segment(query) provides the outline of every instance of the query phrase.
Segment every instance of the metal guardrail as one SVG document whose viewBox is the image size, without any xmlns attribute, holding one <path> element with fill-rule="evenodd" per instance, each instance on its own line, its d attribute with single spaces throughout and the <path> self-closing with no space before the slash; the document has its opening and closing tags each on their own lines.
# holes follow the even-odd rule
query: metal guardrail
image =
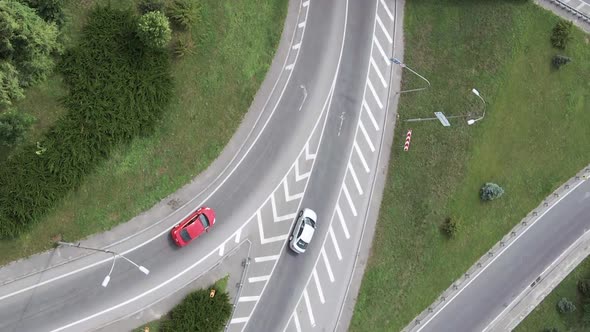
<svg viewBox="0 0 590 332">
<path fill-rule="evenodd" d="M 582 12 L 581 12 L 575 8 L 570 6 L 566 3 L 560 0 L 548 0 L 548 2 L 560 7 L 571 14 L 576 16 L 581 19 L 585 22 L 590 23 L 590 16 Z"/>
<path fill-rule="evenodd" d="M 233 302 L 232 307 L 232 311 L 230 316 L 230 320 L 233 316 L 240 296 L 243 288 L 245 277 L 246 277 L 251 260 L 250 253 L 252 245 L 251 240 L 247 239 L 243 243 L 248 243 L 248 250 L 246 258 L 242 260 L 242 266 L 243 268 L 239 283 L 236 284 L 236 287 L 238 290 Z M 224 331 L 228 331 L 229 325 L 230 325 L 230 321 L 228 321 L 225 326 Z M 240 244 L 237 248 L 238 248 L 242 245 Z"/>
<path fill-rule="evenodd" d="M 446 303 L 458 295 L 459 291 L 468 285 L 471 279 L 477 277 L 486 267 L 492 263 L 496 256 L 503 252 L 509 245 L 517 239 L 541 217 L 545 213 L 562 199 L 563 195 L 573 190 L 582 182 L 590 178 L 590 165 L 559 187 L 536 208 L 522 219 L 514 228 L 497 243 L 485 254 L 466 272 L 448 288 L 425 310 L 410 322 L 403 330 L 405 332 L 410 332 L 418 330 L 423 324 L 428 322 L 433 318 L 432 315 L 446 306 Z"/>
</svg>

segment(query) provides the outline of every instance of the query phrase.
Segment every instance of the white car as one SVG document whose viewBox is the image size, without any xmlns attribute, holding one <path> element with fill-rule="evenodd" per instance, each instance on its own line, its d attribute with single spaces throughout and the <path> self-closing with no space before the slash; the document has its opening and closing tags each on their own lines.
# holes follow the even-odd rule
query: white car
<svg viewBox="0 0 590 332">
<path fill-rule="evenodd" d="M 289 238 L 289 243 L 290 247 L 294 252 L 299 253 L 304 253 L 306 249 L 312 238 L 316 228 L 316 224 L 317 216 L 313 210 L 305 208 L 299 213 L 294 227 L 291 235 Z"/>
</svg>

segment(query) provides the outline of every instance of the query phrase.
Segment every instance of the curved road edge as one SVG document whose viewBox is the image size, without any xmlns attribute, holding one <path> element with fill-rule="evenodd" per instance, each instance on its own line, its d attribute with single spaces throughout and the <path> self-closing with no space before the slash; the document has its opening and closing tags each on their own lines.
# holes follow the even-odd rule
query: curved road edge
<svg viewBox="0 0 590 332">
<path fill-rule="evenodd" d="M 197 175 L 188 183 L 162 199 L 147 210 L 127 221 L 114 227 L 110 230 L 82 239 L 86 245 L 99 248 L 108 248 L 141 233 L 154 224 L 153 219 L 161 220 L 175 213 L 184 203 L 189 202 L 202 194 L 218 180 L 223 177 L 229 167 L 248 147 L 249 140 L 263 116 L 271 110 L 266 108 L 277 88 L 282 75 L 287 73 L 284 68 L 289 57 L 294 37 L 297 31 L 297 23 L 299 15 L 299 0 L 289 0 L 287 12 L 280 40 L 273 59 L 264 79 L 240 125 L 220 154 L 204 171 Z M 51 249 L 9 263 L 0 267 L 0 285 L 4 285 L 15 281 L 35 275 L 78 259 L 92 255 L 94 253 L 80 251 L 79 255 L 72 257 L 56 257 L 55 250 Z M 288 85 L 288 79 L 282 85 Z"/>
</svg>

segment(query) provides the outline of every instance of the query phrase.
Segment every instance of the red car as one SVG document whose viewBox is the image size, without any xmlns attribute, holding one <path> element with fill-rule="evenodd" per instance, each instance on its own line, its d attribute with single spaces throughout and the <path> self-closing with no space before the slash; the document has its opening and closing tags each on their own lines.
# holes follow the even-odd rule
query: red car
<svg viewBox="0 0 590 332">
<path fill-rule="evenodd" d="M 197 209 L 172 229 L 171 235 L 177 245 L 181 247 L 186 245 L 191 241 L 200 236 L 204 232 L 208 232 L 215 222 L 215 214 L 214 210 L 208 207 L 202 207 Z"/>
</svg>

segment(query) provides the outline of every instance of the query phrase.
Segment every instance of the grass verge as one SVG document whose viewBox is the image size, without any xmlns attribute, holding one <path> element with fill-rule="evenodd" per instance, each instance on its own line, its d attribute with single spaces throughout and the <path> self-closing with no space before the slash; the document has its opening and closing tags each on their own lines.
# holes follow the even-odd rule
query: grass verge
<svg viewBox="0 0 590 332">
<path fill-rule="evenodd" d="M 77 190 L 72 192 L 38 221 L 29 232 L 13 240 L 0 240 L 0 264 L 47 249 L 58 235 L 70 241 L 106 230 L 140 213 L 179 188 L 202 171 L 218 156 L 237 128 L 248 108 L 270 65 L 280 37 L 287 9 L 287 0 L 236 1 L 201 0 L 201 20 L 191 29 L 196 51 L 173 63 L 172 70 L 175 86 L 171 105 L 164 112 L 164 120 L 159 123 L 151 136 L 134 140 L 131 144 L 120 147 L 113 152 L 110 159 L 89 176 Z M 41 121 L 35 129 L 42 130 L 56 119 L 55 114 L 63 111 L 55 100 L 64 94 L 58 76 L 35 89 L 35 93 L 27 92 L 27 98 L 22 102 L 36 106 L 32 110 Z M 109 0 L 77 1 L 68 1 L 66 11 L 70 19 L 66 32 L 70 40 L 75 41 L 90 9 L 97 3 L 105 4 Z M 116 7 L 134 6 L 135 0 L 110 2 Z M 39 105 L 45 101 L 52 107 L 46 113 Z M 33 98 L 39 98 L 38 104 Z"/>
<path fill-rule="evenodd" d="M 401 98 L 392 157 L 371 254 L 349 331 L 398 331 L 405 326 L 556 187 L 586 165 L 590 159 L 590 133 L 587 129 L 590 124 L 589 82 L 579 79 L 590 75 L 588 36 L 576 30 L 566 52 L 558 52 L 551 47 L 549 38 L 557 17 L 530 2 L 516 1 L 455 0 L 450 1 L 425 0 L 406 2 L 405 25 L 406 63 L 432 81 L 432 88 L 426 92 L 405 95 Z M 485 119 L 469 127 L 462 118 L 453 120 L 452 127 L 444 128 L 437 122 L 412 123 L 412 145 L 409 152 L 403 152 L 402 146 L 409 123 L 402 122 L 404 118 L 431 117 L 433 112 L 441 111 L 448 115 L 481 114 L 481 103 L 470 91 L 476 87 L 488 103 Z M 499 200 L 482 204 L 478 196 L 479 189 L 486 182 L 497 182 L 507 191 Z M 455 237 L 449 240 L 441 231 L 440 226 L 448 216 L 459 221 L 462 227 Z M 558 53 L 564 53 L 576 61 L 558 71 L 551 68 L 551 57 Z M 422 84 L 406 70 L 403 84 L 407 88 Z"/>
<path fill-rule="evenodd" d="M 514 332 L 542 332 L 547 328 L 555 328 L 559 331 L 588 331 L 589 327 L 588 324 L 584 324 L 582 320 L 584 315 L 583 308 L 584 302 L 583 296 L 577 291 L 577 282 L 582 279 L 587 279 L 590 275 L 590 258 L 587 258 L 567 276 L 516 328 Z M 557 302 L 564 297 L 575 303 L 577 309 L 573 313 L 561 314 L 557 311 Z"/>
</svg>

